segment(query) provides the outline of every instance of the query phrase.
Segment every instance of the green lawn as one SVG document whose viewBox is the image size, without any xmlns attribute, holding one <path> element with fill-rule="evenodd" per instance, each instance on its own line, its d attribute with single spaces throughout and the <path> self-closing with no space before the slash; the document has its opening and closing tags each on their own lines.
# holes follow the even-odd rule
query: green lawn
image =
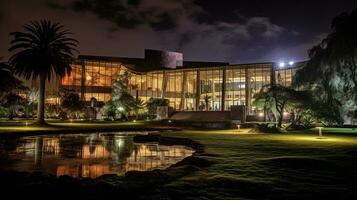
<svg viewBox="0 0 357 200">
<path fill-rule="evenodd" d="M 144 199 L 285 199 L 357 199 L 357 134 L 356 130 L 345 128 L 323 128 L 323 138 L 317 137 L 318 131 L 314 129 L 292 133 L 262 134 L 249 133 L 250 129 L 232 130 L 193 130 L 171 131 L 162 132 L 163 136 L 186 138 L 199 142 L 205 146 L 205 152 L 195 154 L 194 158 L 207 161 L 212 165 L 198 167 L 193 163 L 193 167 L 186 166 L 173 168 L 141 179 L 135 178 L 127 178 L 123 183 L 123 178 L 110 176 L 99 178 L 96 183 L 100 185 L 90 189 L 92 191 L 108 191 L 104 189 L 102 183 L 109 184 L 104 187 L 113 189 L 115 193 L 124 195 L 123 191 L 132 192 Z M 142 122 L 109 122 L 88 123 L 80 122 L 67 123 L 52 122 L 50 129 L 68 129 L 87 128 L 100 131 L 105 131 L 107 126 L 113 128 L 133 127 L 151 127 L 152 123 Z M 31 130 L 47 130 L 42 128 L 7 126 L 0 128 L 0 132 Z"/>
<path fill-rule="evenodd" d="M 144 121 L 130 122 L 120 122 L 114 121 L 116 122 L 100 121 L 91 122 L 79 121 L 69 121 L 49 120 L 47 121 L 48 125 L 44 127 L 32 126 L 33 120 L 19 120 L 13 121 L 0 122 L 0 134 L 3 133 L 32 133 L 37 132 L 46 133 L 46 131 L 59 131 L 63 130 L 67 131 L 74 130 L 78 131 L 85 130 L 93 130 L 91 131 L 100 130 L 125 129 L 131 129 L 153 127 L 160 127 L 160 124 L 157 122 L 148 122 Z"/>
<path fill-rule="evenodd" d="M 318 138 L 316 134 L 312 134 L 313 130 L 308 133 L 266 134 L 241 134 L 234 130 L 226 130 L 224 131 L 186 131 L 165 133 L 164 135 L 190 138 L 204 144 L 206 148 L 205 154 L 197 156 L 217 163 L 209 167 L 186 176 L 165 185 L 162 190 L 173 196 L 181 195 L 204 199 L 322 199 L 352 199 L 357 196 L 357 185 L 355 181 L 357 177 L 357 136 L 351 136 L 326 133 L 323 138 Z M 336 132 L 350 132 L 346 128 Z"/>
</svg>

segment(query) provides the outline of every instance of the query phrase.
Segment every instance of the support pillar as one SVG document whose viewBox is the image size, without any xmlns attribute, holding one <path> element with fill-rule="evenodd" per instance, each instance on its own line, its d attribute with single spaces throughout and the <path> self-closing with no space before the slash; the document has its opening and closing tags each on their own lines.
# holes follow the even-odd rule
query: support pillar
<svg viewBox="0 0 357 200">
<path fill-rule="evenodd" d="M 201 71 L 197 70 L 196 81 L 196 100 L 195 104 L 196 104 L 195 110 L 198 111 L 199 109 L 198 110 L 200 102 L 201 90 L 200 76 L 200 72 Z"/>
<path fill-rule="evenodd" d="M 249 69 L 247 66 L 245 69 L 245 98 L 246 110 L 246 114 L 249 115 L 251 110 L 251 77 L 249 73 Z"/>
<path fill-rule="evenodd" d="M 182 74 L 183 74 L 182 77 L 181 87 L 181 91 L 180 98 L 181 96 L 180 105 L 180 111 L 184 111 L 185 110 L 184 106 L 185 108 L 185 103 L 186 97 L 185 97 L 187 89 L 187 72 L 183 71 Z"/>
<path fill-rule="evenodd" d="M 85 63 L 83 60 L 81 63 L 82 74 L 81 75 L 81 87 L 80 96 L 82 101 L 85 101 L 85 92 L 86 84 L 85 86 L 86 78 L 85 67 Z"/>
<path fill-rule="evenodd" d="M 221 99 L 222 103 L 221 101 L 221 111 L 224 111 L 225 109 L 225 99 L 226 83 L 226 68 L 223 68 L 222 73 L 223 71 L 222 82 Z"/>
<path fill-rule="evenodd" d="M 164 71 L 163 74 L 162 89 L 161 98 L 165 98 L 166 94 L 167 85 L 168 79 L 168 75 L 166 71 Z"/>
</svg>

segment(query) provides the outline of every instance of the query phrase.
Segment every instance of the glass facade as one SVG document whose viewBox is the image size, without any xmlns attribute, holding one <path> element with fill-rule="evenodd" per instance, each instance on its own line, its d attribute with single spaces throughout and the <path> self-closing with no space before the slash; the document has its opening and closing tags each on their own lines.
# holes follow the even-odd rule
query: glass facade
<svg viewBox="0 0 357 200">
<path fill-rule="evenodd" d="M 273 71 L 274 63 L 250 64 L 234 65 L 210 67 L 188 67 L 173 69 L 167 69 L 145 72 L 136 72 L 130 69 L 120 62 L 108 61 L 95 61 L 85 60 L 80 63 L 72 64 L 72 74 L 63 78 L 61 87 L 72 89 L 80 93 L 83 100 L 88 101 L 93 97 L 100 101 L 105 102 L 111 99 L 111 89 L 112 83 L 118 74 L 122 74 L 127 70 L 129 73 L 129 90 L 132 95 L 146 101 L 150 98 L 164 98 L 168 99 L 171 107 L 178 111 L 213 111 L 230 110 L 232 105 L 245 105 L 247 109 L 247 114 L 255 114 L 256 110 L 252 105 L 254 94 L 258 93 L 263 86 L 272 83 Z M 285 85 L 290 85 L 296 69 L 286 69 L 284 70 L 277 70 L 274 74 L 276 82 Z"/>
<path fill-rule="evenodd" d="M 275 71 L 275 77 L 276 83 L 285 86 L 290 86 L 292 82 L 294 76 L 296 72 L 299 68 L 288 68 L 286 69 L 279 69 Z"/>
</svg>

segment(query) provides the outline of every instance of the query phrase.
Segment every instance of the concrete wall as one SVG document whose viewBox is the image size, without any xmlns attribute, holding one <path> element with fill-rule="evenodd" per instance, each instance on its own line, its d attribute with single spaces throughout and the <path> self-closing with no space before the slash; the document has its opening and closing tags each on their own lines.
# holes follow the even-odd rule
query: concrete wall
<svg viewBox="0 0 357 200">
<path fill-rule="evenodd" d="M 170 119 L 174 120 L 187 121 L 185 120 L 192 121 L 226 121 L 230 120 L 230 111 L 187 111 L 183 112 L 174 112 Z"/>
</svg>

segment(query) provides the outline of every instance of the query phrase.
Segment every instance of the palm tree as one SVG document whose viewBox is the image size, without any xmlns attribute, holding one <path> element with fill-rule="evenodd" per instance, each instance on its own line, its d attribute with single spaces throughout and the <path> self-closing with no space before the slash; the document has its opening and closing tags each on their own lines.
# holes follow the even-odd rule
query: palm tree
<svg viewBox="0 0 357 200">
<path fill-rule="evenodd" d="M 136 119 L 138 119 L 138 116 L 139 110 L 144 108 L 146 104 L 145 103 L 142 99 L 138 98 L 136 98 L 133 103 L 133 111 L 134 109 Z"/>
<path fill-rule="evenodd" d="M 9 51 L 15 51 L 15 54 L 10 59 L 10 63 L 13 65 L 15 74 L 22 76 L 27 80 L 39 78 L 40 83 L 39 86 L 39 97 L 37 117 L 37 122 L 40 126 L 46 124 L 44 120 L 45 88 L 46 80 L 51 80 L 52 77 L 57 75 L 61 77 L 71 72 L 70 62 L 73 60 L 73 51 L 76 51 L 78 41 L 69 36 L 73 34 L 67 30 L 64 30 L 64 27 L 58 23 L 54 23 L 47 20 L 42 20 L 40 21 L 34 21 L 23 26 L 24 30 L 23 32 L 13 32 L 9 34 L 13 37 Z"/>
</svg>

